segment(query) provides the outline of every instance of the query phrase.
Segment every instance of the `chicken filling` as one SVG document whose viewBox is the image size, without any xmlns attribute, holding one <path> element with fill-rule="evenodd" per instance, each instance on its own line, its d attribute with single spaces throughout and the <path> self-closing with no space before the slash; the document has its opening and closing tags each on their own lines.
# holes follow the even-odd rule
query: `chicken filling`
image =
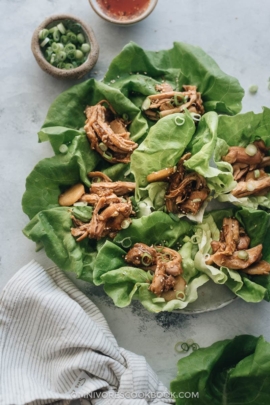
<svg viewBox="0 0 270 405">
<path fill-rule="evenodd" d="M 231 164 L 233 168 L 233 174 L 234 178 L 237 183 L 236 187 L 232 191 L 232 195 L 238 198 L 250 196 L 263 196 L 270 192 L 270 176 L 265 171 L 265 167 L 270 166 L 270 156 L 268 156 L 269 149 L 262 140 L 258 140 L 247 146 L 246 148 L 234 146 L 229 148 L 227 155 L 223 156 L 222 160 Z"/>
<path fill-rule="evenodd" d="M 176 167 L 172 168 L 167 168 L 157 172 L 152 173 L 146 177 L 148 182 L 161 181 L 167 181 L 169 184 L 165 197 L 166 208 L 168 212 L 176 214 L 180 213 L 196 215 L 209 195 L 210 194 L 210 190 L 207 185 L 206 181 L 203 176 L 193 171 L 187 172 L 184 166 L 184 162 L 190 158 L 192 154 L 188 153 L 181 158 Z"/>
<path fill-rule="evenodd" d="M 224 218 L 222 229 L 220 232 L 220 237 L 219 241 L 211 241 L 212 255 L 206 260 L 206 264 L 210 265 L 214 264 L 218 266 L 224 266 L 234 270 L 238 270 L 250 275 L 268 275 L 270 272 L 270 264 L 262 259 L 262 243 L 252 248 L 250 246 L 250 239 L 249 237 L 236 219 L 232 218 Z"/>
<path fill-rule="evenodd" d="M 128 252 L 124 258 L 127 263 L 153 273 L 153 278 L 149 288 L 150 291 L 159 297 L 163 297 L 167 301 L 174 299 L 183 299 L 185 295 L 184 294 L 186 283 L 181 274 L 183 273 L 182 264 L 182 257 L 177 251 L 163 246 L 149 246 L 143 243 L 136 243 Z"/>
<path fill-rule="evenodd" d="M 164 83 L 160 85 L 156 85 L 156 89 L 160 94 L 151 95 L 147 97 L 143 104 L 142 108 L 149 119 L 156 121 L 161 118 L 174 113 L 180 113 L 185 111 L 186 108 L 189 112 L 194 113 L 200 115 L 204 114 L 204 109 L 203 102 L 201 97 L 201 93 L 197 92 L 197 87 L 190 85 L 183 85 L 183 92 L 174 91 L 172 87 L 168 83 Z"/>
<path fill-rule="evenodd" d="M 91 148 L 95 150 L 107 161 L 113 164 L 120 162 L 122 163 L 126 163 L 130 162 L 130 157 L 133 151 L 137 148 L 138 144 L 134 142 L 130 139 L 130 132 L 127 131 L 128 122 L 123 119 L 118 117 L 111 105 L 106 100 L 102 100 L 97 105 L 86 107 L 85 113 L 87 117 L 84 128 L 91 145 Z M 109 108 L 105 108 L 103 104 L 107 104 Z"/>
</svg>

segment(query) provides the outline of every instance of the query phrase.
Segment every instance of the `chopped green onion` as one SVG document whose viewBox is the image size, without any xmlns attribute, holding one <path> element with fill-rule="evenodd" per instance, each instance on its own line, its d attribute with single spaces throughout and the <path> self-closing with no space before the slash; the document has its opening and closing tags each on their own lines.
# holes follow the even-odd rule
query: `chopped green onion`
<svg viewBox="0 0 270 405">
<path fill-rule="evenodd" d="M 185 342 L 190 346 L 194 343 L 194 340 L 193 339 L 189 339 Z"/>
<path fill-rule="evenodd" d="M 43 47 L 49 42 L 50 42 L 50 40 L 48 37 L 46 38 L 41 42 L 40 46 Z"/>
<path fill-rule="evenodd" d="M 87 206 L 88 205 L 87 202 L 81 201 L 82 202 L 77 202 L 73 204 L 73 206 L 78 207 Z"/>
<path fill-rule="evenodd" d="M 68 151 L 68 146 L 66 144 L 62 144 L 59 148 L 59 152 L 63 154 L 66 154 Z"/>
<path fill-rule="evenodd" d="M 182 344 L 184 344 L 184 342 L 181 342 L 181 341 L 177 343 L 176 344 L 174 348 L 177 353 L 183 353 L 184 351 L 182 348 Z"/>
<path fill-rule="evenodd" d="M 53 50 L 55 52 L 57 52 L 59 49 L 58 43 L 54 42 L 51 44 L 52 51 Z"/>
<path fill-rule="evenodd" d="M 69 50 L 67 53 L 67 57 L 71 60 L 77 59 L 76 58 L 76 52 L 78 51 L 74 50 Z"/>
<path fill-rule="evenodd" d="M 189 349 L 189 345 L 188 344 L 184 342 L 184 343 L 181 344 L 181 347 L 183 351 L 187 352 Z"/>
<path fill-rule="evenodd" d="M 206 261 L 210 258 L 210 254 L 208 253 L 207 252 L 204 256 L 204 260 Z"/>
<path fill-rule="evenodd" d="M 144 111 L 149 109 L 151 104 L 151 101 L 148 96 L 144 101 L 142 105 L 141 109 Z"/>
<path fill-rule="evenodd" d="M 84 55 L 82 51 L 80 50 L 76 50 L 75 53 L 75 59 L 78 60 L 82 59 Z"/>
<path fill-rule="evenodd" d="M 49 35 L 49 30 L 47 29 L 42 29 L 41 31 L 40 29 L 39 35 L 39 39 L 45 40 L 44 39 Z"/>
<path fill-rule="evenodd" d="M 63 45 L 66 45 L 68 43 L 68 39 L 66 35 L 62 35 L 61 37 L 61 41 Z"/>
<path fill-rule="evenodd" d="M 126 219 L 122 221 L 121 226 L 122 229 L 126 229 L 130 226 L 131 222 L 129 219 Z"/>
<path fill-rule="evenodd" d="M 53 34 L 53 32 L 56 31 L 54 30 L 58 28 L 56 26 L 51 28 L 50 27 L 49 32 L 52 36 Z"/>
<path fill-rule="evenodd" d="M 76 50 L 76 48 L 74 44 L 70 43 L 69 43 L 65 45 L 64 49 L 67 53 L 68 52 L 71 50 Z"/>
<path fill-rule="evenodd" d="M 128 121 L 129 119 L 129 118 L 128 114 L 124 113 L 123 116 L 122 116 L 125 121 Z"/>
<path fill-rule="evenodd" d="M 64 69 L 69 70 L 73 69 L 75 67 L 70 63 L 66 63 Z"/>
<path fill-rule="evenodd" d="M 113 157 L 111 153 L 109 152 L 105 152 L 101 155 L 106 159 L 110 161 L 111 160 L 112 160 Z"/>
<path fill-rule="evenodd" d="M 183 301 L 185 300 L 186 296 L 184 292 L 182 291 L 176 291 L 176 299 Z"/>
<path fill-rule="evenodd" d="M 156 297 L 158 298 L 153 298 L 152 301 L 154 303 L 162 303 L 166 302 L 164 298 L 160 297 Z"/>
<path fill-rule="evenodd" d="M 246 261 L 249 259 L 249 255 L 247 251 L 243 250 L 240 251 L 239 250 L 237 254 L 239 259 Z"/>
<path fill-rule="evenodd" d="M 121 247 L 128 248 L 132 245 L 132 241 L 130 237 L 128 237 L 124 238 L 122 241 L 118 241 L 118 243 L 119 243 L 123 246 Z"/>
<path fill-rule="evenodd" d="M 78 33 L 80 34 L 77 34 L 77 39 L 80 44 L 83 44 L 85 40 L 85 39 L 82 33 Z"/>
<path fill-rule="evenodd" d="M 59 42 L 60 38 L 60 33 L 58 29 L 55 29 L 53 33 L 53 37 L 54 41 Z"/>
<path fill-rule="evenodd" d="M 72 33 L 74 32 L 68 31 L 66 35 L 67 35 L 68 41 L 70 41 L 72 43 L 77 43 L 77 38 L 76 34 Z"/>
<path fill-rule="evenodd" d="M 89 44 L 88 43 L 84 43 L 81 45 L 81 49 L 84 54 L 85 52 L 85 54 L 89 52 L 90 50 L 91 49 Z"/>
<path fill-rule="evenodd" d="M 260 177 L 260 170 L 256 169 L 254 172 L 254 178 L 257 179 Z"/>
<path fill-rule="evenodd" d="M 183 238 L 183 242 L 186 243 L 191 241 L 190 237 L 186 236 Z"/>
<path fill-rule="evenodd" d="M 255 187 L 254 183 L 250 180 L 248 181 L 246 186 L 247 190 L 251 192 L 255 190 L 256 186 Z"/>
<path fill-rule="evenodd" d="M 64 51 L 64 45 L 63 44 L 59 42 L 58 45 L 58 51 Z"/>
<path fill-rule="evenodd" d="M 57 28 L 60 32 L 60 33 L 64 35 L 66 32 L 65 25 L 64 27 L 63 23 L 59 23 L 57 26 Z"/>
<path fill-rule="evenodd" d="M 178 115 L 175 119 L 175 121 L 174 119 L 176 125 L 178 126 L 182 126 L 185 122 L 185 118 L 182 116 Z"/>
<path fill-rule="evenodd" d="M 251 85 L 249 88 L 249 92 L 252 94 L 256 94 L 258 90 L 258 86 L 256 85 Z"/>
<path fill-rule="evenodd" d="M 183 104 L 184 99 L 182 99 L 184 98 L 178 95 L 174 94 L 174 104 L 177 106 L 181 106 L 179 105 Z M 180 103 L 178 99 L 179 98 L 181 99 Z"/>
<path fill-rule="evenodd" d="M 246 154 L 250 156 L 255 156 L 257 152 L 257 147 L 255 145 L 251 144 L 249 144 L 245 149 Z"/>
<path fill-rule="evenodd" d="M 66 54 L 64 51 L 59 51 L 61 52 L 57 52 L 56 57 L 57 55 L 58 60 L 63 61 L 65 60 L 67 55 Z"/>
<path fill-rule="evenodd" d="M 142 255 L 141 262 L 144 266 L 150 266 L 152 263 L 153 259 L 151 255 L 148 253 L 146 252 Z"/>
<path fill-rule="evenodd" d="M 193 343 L 191 346 L 192 351 L 195 351 L 199 349 L 200 347 L 197 343 Z"/>
<path fill-rule="evenodd" d="M 56 62 L 56 54 L 54 53 L 51 54 L 50 63 L 53 64 Z"/>
<path fill-rule="evenodd" d="M 171 218 L 172 219 L 176 222 L 179 222 L 180 220 L 180 218 L 175 214 L 171 212 L 170 211 L 169 215 Z"/>
<path fill-rule="evenodd" d="M 201 115 L 197 113 L 191 113 L 191 115 L 194 121 L 198 121 L 197 122 L 201 120 Z"/>
<path fill-rule="evenodd" d="M 190 239 L 191 243 L 194 244 L 199 244 L 201 242 L 201 238 L 198 234 L 194 234 Z"/>
<path fill-rule="evenodd" d="M 74 68 L 78 67 L 78 63 L 76 61 L 72 61 L 72 64 Z"/>
<path fill-rule="evenodd" d="M 99 148 L 104 152 L 106 152 L 108 148 L 105 144 L 101 142 L 100 144 L 99 142 Z"/>
</svg>

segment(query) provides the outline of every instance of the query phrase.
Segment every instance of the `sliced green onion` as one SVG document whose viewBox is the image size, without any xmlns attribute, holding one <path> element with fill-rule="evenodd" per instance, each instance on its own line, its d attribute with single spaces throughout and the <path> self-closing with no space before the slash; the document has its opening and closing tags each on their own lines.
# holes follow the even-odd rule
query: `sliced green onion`
<svg viewBox="0 0 270 405">
<path fill-rule="evenodd" d="M 40 46 L 43 47 L 49 42 L 50 42 L 50 40 L 47 36 L 41 43 Z"/>
<path fill-rule="evenodd" d="M 126 229 L 130 226 L 131 222 L 129 219 L 126 219 L 122 221 L 121 226 L 122 229 Z"/>
<path fill-rule="evenodd" d="M 188 344 L 184 342 L 184 343 L 181 344 L 181 347 L 183 351 L 187 352 L 189 349 L 189 345 Z"/>
<path fill-rule="evenodd" d="M 70 41 L 72 43 L 77 43 L 77 38 L 76 34 L 72 33 L 74 32 L 68 31 L 66 35 L 67 35 L 68 41 Z"/>
<path fill-rule="evenodd" d="M 186 243 L 191 241 L 190 237 L 186 236 L 183 238 L 183 242 Z"/>
<path fill-rule="evenodd" d="M 151 101 L 148 96 L 144 101 L 142 105 L 141 109 L 144 111 L 149 109 L 151 104 Z"/>
<path fill-rule="evenodd" d="M 84 55 L 82 51 L 77 49 L 75 52 L 75 59 L 78 60 L 82 59 Z"/>
<path fill-rule="evenodd" d="M 58 51 L 64 51 L 64 45 L 63 44 L 59 42 L 58 45 Z"/>
<path fill-rule="evenodd" d="M 80 201 L 82 202 L 77 202 L 72 205 L 76 207 L 81 207 L 89 205 L 86 203 L 88 202 Z"/>
<path fill-rule="evenodd" d="M 177 106 L 181 106 L 179 105 L 183 104 L 183 98 L 181 96 L 174 94 L 174 104 Z M 178 99 L 180 97 L 181 99 L 180 103 Z"/>
<path fill-rule="evenodd" d="M 245 149 L 246 154 L 250 156 L 252 156 L 256 155 L 257 151 L 257 147 L 255 145 L 251 144 L 249 144 Z"/>
<path fill-rule="evenodd" d="M 60 38 L 60 33 L 58 29 L 55 29 L 53 33 L 53 37 L 54 41 L 59 42 Z"/>
<path fill-rule="evenodd" d="M 125 121 L 128 121 L 129 119 L 129 118 L 128 114 L 124 113 L 123 116 L 122 116 Z"/>
<path fill-rule="evenodd" d="M 56 62 L 56 54 L 54 53 L 51 54 L 50 63 L 53 64 Z"/>
<path fill-rule="evenodd" d="M 78 67 L 78 63 L 76 61 L 72 61 L 72 64 L 74 68 Z"/>
<path fill-rule="evenodd" d="M 195 351 L 199 349 L 200 347 L 197 343 L 193 343 L 191 346 L 192 351 Z"/>
<path fill-rule="evenodd" d="M 83 44 L 85 40 L 85 39 L 82 33 L 78 33 L 80 34 L 77 34 L 77 39 L 80 44 Z"/>
<path fill-rule="evenodd" d="M 64 25 L 62 24 L 64 23 L 60 23 L 57 25 L 57 29 L 61 32 L 60 33 L 64 35 L 66 33 L 66 29 Z"/>
<path fill-rule="evenodd" d="M 119 243 L 123 246 L 121 247 L 128 248 L 132 245 L 132 241 L 130 237 L 128 237 L 124 238 L 122 241 L 118 241 L 118 243 Z"/>
<path fill-rule="evenodd" d="M 177 343 L 176 344 L 174 348 L 177 353 L 182 353 L 187 350 L 183 350 L 182 348 L 182 344 L 185 344 L 185 342 L 181 342 L 181 341 Z"/>
<path fill-rule="evenodd" d="M 171 212 L 170 211 L 169 215 L 171 218 L 172 219 L 176 222 L 179 222 L 180 220 L 180 218 L 175 214 Z"/>
<path fill-rule="evenodd" d="M 249 259 L 249 255 L 247 251 L 243 250 L 240 251 L 239 250 L 237 254 L 239 259 L 246 261 Z"/>
<path fill-rule="evenodd" d="M 74 68 L 74 66 L 70 63 L 66 63 L 64 67 L 66 70 L 70 70 Z"/>
<path fill-rule="evenodd" d="M 197 113 L 191 113 L 191 115 L 194 121 L 195 121 L 199 122 L 201 119 L 201 115 Z"/>
<path fill-rule="evenodd" d="M 61 40 L 62 44 L 66 45 L 68 43 L 68 39 L 66 35 L 62 35 L 61 38 Z"/>
<path fill-rule="evenodd" d="M 60 153 L 65 154 L 68 152 L 68 146 L 66 144 L 62 144 L 61 146 L 60 144 L 59 151 Z"/>
<path fill-rule="evenodd" d="M 190 346 L 194 343 L 194 340 L 193 339 L 189 339 L 185 342 Z"/>
<path fill-rule="evenodd" d="M 164 298 L 160 297 L 156 297 L 158 298 L 153 298 L 152 301 L 154 303 L 162 303 L 166 302 Z"/>
<path fill-rule="evenodd" d="M 100 144 L 99 142 L 99 148 L 104 152 L 106 152 L 108 148 L 105 144 L 101 142 Z"/>
<path fill-rule="evenodd" d="M 153 259 L 151 255 L 148 253 L 146 252 L 142 255 L 141 262 L 144 266 L 150 266 L 152 263 Z"/>
<path fill-rule="evenodd" d="M 182 116 L 178 115 L 175 119 L 175 121 L 174 119 L 176 125 L 178 126 L 182 126 L 185 122 L 185 118 Z"/>
<path fill-rule="evenodd" d="M 204 256 L 204 260 L 206 261 L 210 258 L 210 254 L 208 253 L 207 252 Z"/>
<path fill-rule="evenodd" d="M 176 291 L 176 299 L 183 301 L 185 300 L 186 296 L 184 292 L 182 291 Z"/>
<path fill-rule="evenodd" d="M 58 43 L 54 42 L 51 44 L 52 51 L 53 50 L 55 52 L 57 52 L 59 50 L 59 46 Z"/>
<path fill-rule="evenodd" d="M 105 152 L 101 155 L 106 159 L 110 161 L 111 160 L 112 160 L 113 157 L 111 153 L 109 152 Z"/>
<path fill-rule="evenodd" d="M 57 30 L 57 27 L 53 27 L 49 29 L 49 33 L 53 35 L 53 33 L 55 30 L 56 28 Z"/>
<path fill-rule="evenodd" d="M 71 50 L 76 50 L 76 48 L 74 44 L 70 43 L 69 43 L 65 45 L 64 49 L 67 53 L 68 52 Z"/>
<path fill-rule="evenodd" d="M 84 54 L 85 52 L 85 54 L 89 52 L 90 50 L 91 49 L 89 44 L 88 43 L 84 43 L 81 45 L 81 49 Z"/>
<path fill-rule="evenodd" d="M 48 59 L 50 59 L 51 55 L 52 55 L 53 51 L 51 47 L 48 47 L 45 52 L 45 57 Z"/>
<path fill-rule="evenodd" d="M 49 30 L 47 29 L 42 29 L 41 31 L 40 29 L 39 35 L 39 39 L 45 40 L 44 39 L 49 35 Z"/>
<path fill-rule="evenodd" d="M 67 53 L 67 57 L 71 60 L 77 59 L 76 58 L 76 50 L 69 50 Z"/>
<path fill-rule="evenodd" d="M 256 169 L 254 172 L 254 178 L 257 179 L 260 177 L 260 170 Z"/>
<path fill-rule="evenodd" d="M 191 243 L 194 244 L 199 244 L 201 242 L 201 238 L 198 234 L 194 234 L 190 239 Z"/>
<path fill-rule="evenodd" d="M 249 92 L 252 94 L 256 94 L 258 90 L 258 86 L 256 85 L 251 85 L 249 88 Z"/>
<path fill-rule="evenodd" d="M 58 59 L 58 60 L 63 61 L 66 59 L 66 52 L 62 51 L 59 52 L 58 51 L 56 55 Z"/>
<path fill-rule="evenodd" d="M 256 187 L 255 186 L 253 182 L 249 180 L 250 181 L 248 181 L 246 186 L 247 190 L 251 192 L 255 190 Z"/>
</svg>

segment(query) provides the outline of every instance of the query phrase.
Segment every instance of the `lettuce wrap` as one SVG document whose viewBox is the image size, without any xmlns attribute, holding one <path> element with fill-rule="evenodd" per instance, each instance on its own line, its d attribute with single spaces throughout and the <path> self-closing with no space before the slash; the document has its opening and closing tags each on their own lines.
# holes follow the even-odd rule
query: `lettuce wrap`
<svg viewBox="0 0 270 405">
<path fill-rule="evenodd" d="M 158 182 L 148 183 L 147 178 L 148 174 L 167 168 L 174 167 L 185 153 L 190 152 L 192 157 L 184 162 L 184 166 L 189 170 L 196 172 L 204 177 L 211 192 L 211 196 L 208 200 L 230 190 L 234 183 L 232 174 L 211 166 L 211 159 L 216 146 L 217 137 L 218 115 L 214 112 L 206 113 L 201 119 L 197 126 L 194 122 L 190 114 L 187 110 L 184 114 L 173 114 L 159 120 L 150 130 L 146 138 L 133 153 L 131 157 L 131 171 L 135 177 L 136 185 L 136 197 L 138 201 L 142 200 L 147 205 L 157 210 L 161 210 L 165 208 L 164 197 L 165 193 L 168 186 L 168 182 Z M 201 222 L 205 206 L 196 217 L 189 215 L 188 218 Z M 178 117 L 184 120 L 184 124 L 179 126 L 175 123 Z M 147 209 L 141 204 L 143 214 Z"/>
<path fill-rule="evenodd" d="M 269 301 L 269 288 L 270 276 L 266 275 L 260 276 L 256 275 L 252 276 L 240 271 L 234 270 L 224 266 L 218 266 L 206 264 L 205 260 L 211 252 L 211 242 L 214 240 L 219 240 L 222 223 L 224 218 L 236 218 L 247 234 L 250 238 L 250 248 L 263 243 L 262 259 L 270 263 L 270 254 L 269 235 L 269 215 L 264 211 L 242 208 L 236 209 L 230 209 L 214 211 L 204 217 L 202 224 L 198 224 L 195 228 L 198 239 L 198 246 L 199 250 L 196 254 L 194 261 L 195 267 L 201 272 L 206 273 L 216 284 L 224 284 L 238 296 L 248 302 L 259 302 L 264 299 Z"/>
<path fill-rule="evenodd" d="M 177 405 L 187 405 L 191 404 L 206 405 L 210 404 L 217 405 L 223 404 L 230 405 L 244 405 L 248 404 L 257 405 L 268 405 L 270 394 L 270 344 L 261 336 L 257 337 L 249 335 L 240 335 L 231 340 L 227 340 L 219 341 L 206 348 L 201 348 L 195 351 L 188 356 L 179 360 L 177 377 L 171 382 L 170 387 L 172 397 L 175 398 Z"/>
<path fill-rule="evenodd" d="M 265 107 L 264 107 L 262 113 L 256 114 L 252 112 L 248 112 L 244 114 L 239 114 L 233 117 L 224 116 L 220 116 L 218 121 L 217 138 L 217 142 L 214 154 L 214 161 L 219 169 L 227 173 L 232 173 L 233 169 L 231 164 L 222 160 L 222 157 L 226 155 L 230 147 L 237 146 L 246 147 L 253 142 L 259 139 L 263 140 L 267 147 L 270 147 L 270 139 L 269 135 L 270 131 L 270 109 Z M 220 202 L 230 202 L 236 205 L 254 208 L 261 207 L 270 208 L 270 191 L 265 196 L 249 196 L 238 198 L 229 193 L 217 196 Z M 269 167 L 266 167 L 266 172 L 269 172 Z M 236 187 L 231 183 L 230 188 Z"/>
<path fill-rule="evenodd" d="M 215 61 L 200 48 L 189 44 L 179 42 L 175 42 L 172 49 L 157 51 L 146 51 L 133 42 L 129 42 L 123 49 L 118 56 L 115 57 L 111 63 L 103 81 L 115 88 L 119 89 L 137 105 L 141 107 L 145 97 L 152 94 L 156 94 L 155 86 L 165 81 L 171 85 L 174 89 L 181 91 L 183 85 L 196 85 L 199 91 L 202 95 L 205 111 L 215 111 L 218 113 L 233 115 L 241 111 L 241 102 L 244 95 L 244 91 L 237 80 L 221 71 Z"/>
</svg>

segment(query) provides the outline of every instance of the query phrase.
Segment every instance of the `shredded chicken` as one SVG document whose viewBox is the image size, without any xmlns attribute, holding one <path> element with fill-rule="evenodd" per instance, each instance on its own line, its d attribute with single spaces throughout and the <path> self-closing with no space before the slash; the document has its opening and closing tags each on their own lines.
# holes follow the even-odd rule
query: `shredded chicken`
<svg viewBox="0 0 270 405">
<path fill-rule="evenodd" d="M 180 254 L 174 250 L 163 246 L 151 246 L 141 243 L 136 243 L 128 252 L 125 257 L 126 262 L 135 266 L 154 273 L 153 279 L 148 289 L 159 297 L 164 293 L 171 291 L 175 291 L 176 282 L 179 281 L 179 276 L 183 273 L 181 262 L 182 264 L 182 258 Z M 175 294 L 171 294 L 174 299 L 176 298 Z"/>
<path fill-rule="evenodd" d="M 180 160 L 176 168 L 167 169 L 163 169 L 147 176 L 147 180 L 150 182 L 159 181 L 167 181 L 169 185 L 165 198 L 167 211 L 177 214 L 180 213 L 196 215 L 209 195 L 210 191 L 203 176 L 193 171 L 188 173 L 184 166 L 184 162 L 190 158 L 191 154 L 187 152 Z"/>
<path fill-rule="evenodd" d="M 119 162 L 126 163 L 130 162 L 130 157 L 133 151 L 137 148 L 138 144 L 134 142 L 130 139 L 130 134 L 126 129 L 126 124 L 124 120 L 116 117 L 117 115 L 113 108 L 106 100 L 102 100 L 97 105 L 86 107 L 85 113 L 87 117 L 84 128 L 91 145 L 91 148 L 95 150 L 106 160 L 111 163 L 117 163 Z M 109 108 L 106 108 L 101 104 L 107 104 Z"/>
<path fill-rule="evenodd" d="M 246 148 L 234 146 L 229 148 L 227 155 L 223 156 L 222 160 L 232 164 L 234 179 L 237 183 L 236 187 L 232 191 L 232 195 L 238 198 L 249 196 L 263 196 L 270 192 L 270 176 L 265 172 L 264 168 L 270 165 L 270 156 L 264 156 L 269 153 L 269 149 L 261 139 L 252 143 L 254 144 L 256 153 L 252 156 L 246 153 Z"/>
<path fill-rule="evenodd" d="M 86 237 L 98 239 L 107 236 L 112 238 L 116 235 L 118 231 L 129 225 L 131 221 L 130 216 L 134 214 L 131 202 L 129 198 L 129 194 L 133 193 L 135 189 L 135 183 L 118 181 L 113 183 L 109 177 L 100 172 L 92 172 L 88 174 L 90 178 L 94 178 L 101 179 L 106 181 L 95 182 L 91 185 L 89 194 L 86 193 L 80 197 L 79 202 L 85 202 L 94 207 L 92 217 L 90 223 L 85 223 L 72 216 L 72 219 L 75 227 L 71 228 L 71 232 L 78 242 L 86 238 Z"/>
<path fill-rule="evenodd" d="M 254 247 L 250 248 L 250 239 L 249 237 L 236 219 L 232 218 L 223 218 L 223 226 L 220 235 L 220 241 L 211 241 L 211 245 L 213 253 L 205 262 L 209 265 L 214 264 L 218 266 L 224 266 L 234 270 L 239 270 L 251 275 L 268 274 L 270 273 L 270 264 L 264 261 L 261 261 L 262 255 L 262 243 Z"/>
<path fill-rule="evenodd" d="M 203 103 L 201 97 L 201 93 L 197 92 L 197 87 L 192 85 L 183 85 L 183 91 L 181 92 L 173 90 L 171 86 L 167 82 L 160 85 L 156 85 L 156 90 L 160 92 L 159 94 L 150 95 L 145 101 L 143 107 L 146 115 L 152 120 L 158 120 L 158 119 L 171 114 L 176 113 L 183 112 L 186 108 L 191 112 L 202 115 L 204 111 Z"/>
</svg>

